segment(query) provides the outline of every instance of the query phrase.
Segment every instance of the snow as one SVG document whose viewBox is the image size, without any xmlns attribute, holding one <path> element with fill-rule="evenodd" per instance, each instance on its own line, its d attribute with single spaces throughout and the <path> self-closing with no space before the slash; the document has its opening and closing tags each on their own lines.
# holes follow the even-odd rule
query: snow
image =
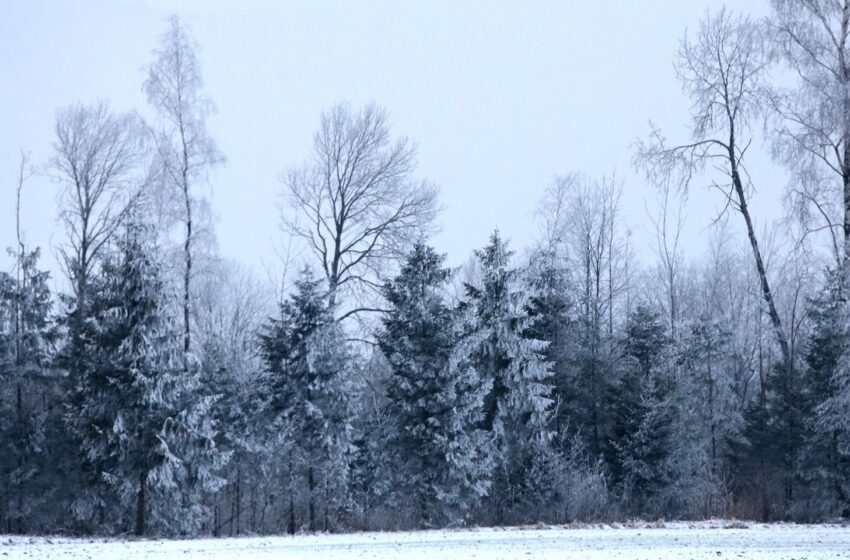
<svg viewBox="0 0 850 560">
<path fill-rule="evenodd" d="M 440 560 L 444 558 L 486 560 L 527 558 L 542 559 L 604 559 L 608 560 L 742 558 L 756 560 L 787 560 L 850 559 L 850 526 L 777 524 L 771 525 L 717 522 L 681 523 L 509 529 L 482 529 L 334 535 L 314 535 L 183 540 L 111 540 L 0 536 L 0 557 L 4 560 L 62 559 L 71 560 L 94 558 L 109 560 L 171 559 L 249 560 L 334 560 L 349 559 Z"/>
</svg>

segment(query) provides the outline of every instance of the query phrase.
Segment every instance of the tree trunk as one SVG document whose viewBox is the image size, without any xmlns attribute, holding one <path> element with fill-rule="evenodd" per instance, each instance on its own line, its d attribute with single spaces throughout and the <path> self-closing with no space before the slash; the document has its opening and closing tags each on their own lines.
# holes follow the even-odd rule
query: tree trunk
<svg viewBox="0 0 850 560">
<path fill-rule="evenodd" d="M 190 299 L 191 295 L 190 288 L 191 274 L 193 265 L 191 247 L 193 224 L 192 218 L 191 203 L 188 191 L 188 185 L 184 185 L 184 195 L 186 210 L 186 236 L 184 246 L 184 253 L 185 263 L 183 305 L 184 333 L 184 354 L 188 354 L 190 349 L 191 339 L 190 310 Z M 188 368 L 188 362 L 185 367 Z"/>
<path fill-rule="evenodd" d="M 236 501 L 235 505 L 236 507 L 235 511 L 236 531 L 237 535 L 241 534 L 241 467 L 237 465 L 236 490 Z"/>
<path fill-rule="evenodd" d="M 738 169 L 734 148 L 734 129 L 731 133 L 728 154 L 733 184 L 738 200 L 739 210 L 743 217 L 746 225 L 748 237 L 753 254 L 760 283 L 763 298 L 767 304 L 768 312 L 782 355 L 785 367 L 792 367 L 792 358 L 789 345 L 782 326 L 782 322 L 776 307 L 769 283 L 760 249 L 757 240 L 748 207 L 746 197 Z"/>
<path fill-rule="evenodd" d="M 292 452 L 290 448 L 288 455 L 288 467 L 290 480 L 289 489 L 289 509 L 288 532 L 290 535 L 294 535 L 296 530 L 295 509 L 294 504 L 294 490 L 292 482 L 293 474 Z"/>
<path fill-rule="evenodd" d="M 314 470 L 311 464 L 308 468 L 308 488 L 309 494 L 308 498 L 309 502 L 309 522 L 310 532 L 316 532 L 315 513 L 314 495 L 315 487 Z"/>
<path fill-rule="evenodd" d="M 850 83 L 850 73 L 845 56 L 845 42 L 850 32 L 850 2 L 844 1 L 840 45 L 838 49 L 838 59 L 840 75 L 844 93 L 843 102 L 843 129 L 842 133 L 843 151 L 841 159 L 841 164 L 843 193 L 843 219 L 844 249 L 841 278 L 842 285 L 845 289 L 850 288 L 850 96 L 847 92 L 848 83 Z"/>
<path fill-rule="evenodd" d="M 146 528 L 145 526 L 146 520 L 146 485 L 147 473 L 146 471 L 142 471 L 139 476 L 139 487 L 137 492 L 136 515 L 136 523 L 135 532 L 137 536 L 144 536 Z"/>
</svg>

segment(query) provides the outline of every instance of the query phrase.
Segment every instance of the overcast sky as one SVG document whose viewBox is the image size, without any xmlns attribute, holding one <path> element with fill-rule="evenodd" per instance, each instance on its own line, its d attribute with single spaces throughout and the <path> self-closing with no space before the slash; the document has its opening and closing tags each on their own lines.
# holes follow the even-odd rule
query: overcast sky
<svg viewBox="0 0 850 560">
<path fill-rule="evenodd" d="M 357 106 L 373 100 L 387 107 L 394 133 L 415 138 L 419 147 L 419 174 L 441 185 L 441 232 L 433 242 L 458 265 L 498 226 L 518 249 L 529 244 L 536 232 L 532 214 L 542 192 L 555 176 L 578 170 L 592 176 L 615 172 L 624 181 L 623 203 L 638 253 L 645 261 L 652 257 L 652 237 L 645 207 L 654 203 L 655 192 L 632 167 L 633 143 L 648 132 L 650 118 L 673 140 L 685 137 L 689 103 L 681 93 L 671 62 L 685 28 L 695 29 L 707 9 L 715 9 L 723 3 L 706 0 L 522 1 L 220 2 L 5 0 L 0 29 L 0 247 L 14 244 L 14 188 L 19 147 L 29 151 L 37 165 L 49 159 L 56 108 L 77 101 L 110 100 L 114 109 L 151 114 L 141 91 L 144 71 L 168 16 L 176 12 L 198 42 L 207 93 L 218 107 L 208 126 L 229 162 L 211 177 L 211 194 L 221 252 L 261 271 L 275 263 L 274 244 L 283 245 L 277 208 L 278 172 L 305 159 L 321 111 L 344 99 Z M 56 185 L 40 176 L 26 183 L 23 220 L 28 242 L 46 247 L 61 240 L 62 232 L 56 220 Z M 754 152 L 750 168 L 758 189 L 754 213 L 762 226 L 779 217 L 784 175 L 762 152 Z M 686 250 L 695 257 L 703 251 L 708 226 L 720 201 L 710 192 L 694 191 L 687 206 Z M 757 16 L 767 14 L 767 0 L 735 1 L 733 6 Z M 7 268 L 10 261 L 3 255 L 0 266 Z"/>
</svg>

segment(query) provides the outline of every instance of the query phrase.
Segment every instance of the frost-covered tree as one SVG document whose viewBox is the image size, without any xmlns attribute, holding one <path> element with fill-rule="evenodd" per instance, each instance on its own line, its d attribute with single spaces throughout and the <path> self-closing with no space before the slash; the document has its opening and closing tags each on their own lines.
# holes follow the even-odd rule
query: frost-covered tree
<svg viewBox="0 0 850 560">
<path fill-rule="evenodd" d="M 557 352 L 562 360 L 553 364 L 558 388 L 557 398 L 558 416 L 562 420 L 569 418 L 571 426 L 582 434 L 592 455 L 597 458 L 602 454 L 607 438 L 609 419 L 604 405 L 605 389 L 617 358 L 617 339 L 615 332 L 623 321 L 623 303 L 628 307 L 629 274 L 628 267 L 629 255 L 619 207 L 620 185 L 612 179 L 592 180 L 576 175 L 559 178 L 550 188 L 541 203 L 541 213 L 546 223 L 546 245 L 556 258 L 551 265 L 550 282 L 561 276 L 568 275 L 575 312 L 574 324 L 567 335 L 575 341 L 567 352 L 562 347 L 563 341 L 547 351 L 552 357 Z M 564 297 L 563 286 L 547 288 L 555 297 Z M 564 285 L 567 278 L 562 277 L 556 281 Z"/>
<path fill-rule="evenodd" d="M 88 286 L 101 256 L 107 249 L 127 215 L 152 179 L 147 164 L 146 143 L 140 120 L 134 113 L 117 114 L 112 112 L 106 102 L 72 105 L 57 112 L 53 153 L 48 165 L 49 174 L 60 184 L 59 217 L 66 231 L 66 239 L 59 247 L 60 262 L 71 284 L 72 296 L 67 300 L 69 339 L 64 364 L 73 375 L 84 366 L 78 362 L 83 358 L 79 331 L 88 317 Z"/>
<path fill-rule="evenodd" d="M 676 412 L 669 399 L 673 389 L 673 381 L 668 371 L 663 368 L 663 355 L 669 342 L 660 315 L 642 304 L 630 315 L 623 345 L 624 356 L 623 373 L 618 382 L 610 388 L 612 427 L 609 456 L 612 479 L 622 493 L 627 509 L 638 514 L 666 513 L 667 504 L 659 503 L 664 488 L 671 482 L 672 474 L 669 459 L 673 445 L 673 425 Z"/>
<path fill-rule="evenodd" d="M 297 470 L 306 485 L 307 529 L 340 530 L 348 505 L 348 481 L 352 451 L 352 404 L 354 357 L 349 351 L 344 334 L 328 306 L 326 290 L 322 289 L 322 281 L 314 278 L 308 269 L 304 269 L 295 284 L 294 292 L 280 307 L 280 317 L 271 320 L 261 338 L 262 351 L 269 378 L 269 409 L 286 442 L 292 446 L 291 467 Z M 294 531 L 294 503 L 290 502 L 290 529 Z"/>
<path fill-rule="evenodd" d="M 197 530 L 192 526 L 201 504 L 187 502 L 186 496 L 200 485 L 215 484 L 213 472 L 225 458 L 217 455 L 204 399 L 196 399 L 196 379 L 184 372 L 178 334 L 174 327 L 150 230 L 132 215 L 124 231 L 117 254 L 109 256 L 102 264 L 102 273 L 91 300 L 92 318 L 86 326 L 86 367 L 75 386 L 69 421 L 80 443 L 86 473 L 93 493 L 76 503 L 75 512 L 105 531 L 127 530 L 132 522 L 136 534 L 145 535 L 151 519 L 158 533 L 179 533 Z"/>
<path fill-rule="evenodd" d="M 11 532 L 24 532 L 42 526 L 40 516 L 50 517 L 43 507 L 48 499 L 56 499 L 57 489 L 50 482 L 50 462 L 59 458 L 49 456 L 48 438 L 56 436 L 56 415 L 50 411 L 57 379 L 50 370 L 51 348 L 57 337 L 50 316 L 52 301 L 48 285 L 49 273 L 38 268 L 39 250 L 26 251 L 22 243 L 16 255 L 15 276 L 0 272 L 0 419 L 0 441 L 2 445 L 0 456 L 0 526 Z"/>
<path fill-rule="evenodd" d="M 321 115 L 320 126 L 313 139 L 313 157 L 301 166 L 290 169 L 282 178 L 285 194 L 292 208 L 283 216 L 286 229 L 294 236 L 301 239 L 317 260 L 327 283 L 329 304 L 333 307 L 342 302 L 343 294 L 353 296 L 355 301 L 338 315 L 338 320 L 366 311 L 375 311 L 369 297 L 380 289 L 388 265 L 401 260 L 418 237 L 430 230 L 437 211 L 437 188 L 426 181 L 415 180 L 416 145 L 405 137 L 392 139 L 387 111 L 373 103 L 355 111 L 348 104 L 340 103 Z"/>
<path fill-rule="evenodd" d="M 801 471 L 810 493 L 803 509 L 814 516 L 839 514 L 845 517 L 850 515 L 850 430 L 846 417 L 850 402 L 847 398 L 848 387 L 844 359 L 844 355 L 848 342 L 848 334 L 845 322 L 846 304 L 840 273 L 834 272 L 827 275 L 822 290 L 812 301 L 813 328 L 807 343 L 805 385 L 802 400 L 803 427 L 806 431 L 803 445 Z"/>
<path fill-rule="evenodd" d="M 256 532 L 263 493 L 269 490 L 269 464 L 273 461 L 267 439 L 268 431 L 265 421 L 265 404 L 263 387 L 265 380 L 257 339 L 261 323 L 266 317 L 266 295 L 252 275 L 232 262 L 221 260 L 197 284 L 195 304 L 196 341 L 202 363 L 201 375 L 204 381 L 201 390 L 206 394 L 217 396 L 213 411 L 218 428 L 217 447 L 230 451 L 232 456 L 225 473 L 228 483 L 215 498 L 212 532 L 215 536 L 225 531 L 235 536 L 245 531 Z"/>
<path fill-rule="evenodd" d="M 660 130 L 654 129 L 648 142 L 640 142 L 635 159 L 646 171 L 647 178 L 658 185 L 687 189 L 693 180 L 704 175 L 707 170 L 715 170 L 715 174 L 708 178 L 709 185 L 723 196 L 723 214 L 731 210 L 740 214 L 744 224 L 758 278 L 758 283 L 785 366 L 791 368 L 793 359 L 787 334 L 768 275 L 763 248 L 759 243 L 750 206 L 753 185 L 749 174 L 745 170 L 745 154 L 752 140 L 752 128 L 764 113 L 768 59 L 761 30 L 750 18 L 722 10 L 703 19 L 695 39 L 682 38 L 675 65 L 682 87 L 692 102 L 690 138 L 681 144 L 670 145 Z"/>
<path fill-rule="evenodd" d="M 496 462 L 495 488 L 492 494 L 498 520 L 505 516 L 504 508 L 512 506 L 523 478 L 527 473 L 536 446 L 549 445 L 551 438 L 550 420 L 553 401 L 550 365 L 545 358 L 546 342 L 528 336 L 532 323 L 527 306 L 528 298 L 519 280 L 519 271 L 510 265 L 511 252 L 498 233 L 494 231 L 487 246 L 475 252 L 479 268 L 480 280 L 476 285 L 466 283 L 466 299 L 462 308 L 467 314 L 469 338 L 465 343 L 469 359 L 484 381 L 493 385 L 484 400 L 482 427 L 490 433 L 494 443 L 494 458 Z"/>
<path fill-rule="evenodd" d="M 148 100 L 160 117 L 161 125 L 155 135 L 166 191 L 163 200 L 176 200 L 176 214 L 184 227 L 182 259 L 182 276 L 183 344 L 184 352 L 188 354 L 191 348 L 192 284 L 197 249 L 196 244 L 198 211 L 204 200 L 196 193 L 211 169 L 224 163 L 224 157 L 207 131 L 206 120 L 215 107 L 204 92 L 200 62 L 197 56 L 198 47 L 175 15 L 169 20 L 167 30 L 160 36 L 160 45 L 153 53 L 154 60 L 150 64 L 143 88 Z"/>
<path fill-rule="evenodd" d="M 554 252 L 541 250 L 532 255 L 527 271 L 523 278 L 523 289 L 528 292 L 527 311 L 532 321 L 526 336 L 546 342 L 545 357 L 551 368 L 554 406 L 552 428 L 559 433 L 565 433 L 578 419 L 571 417 L 578 408 L 575 389 L 576 373 L 573 362 L 578 352 L 578 325 L 575 315 L 574 296 L 564 261 Z M 560 437 L 556 441 L 563 443 L 575 444 L 570 438 Z"/>
<path fill-rule="evenodd" d="M 791 197 L 796 215 L 801 219 L 805 233 L 825 232 L 830 242 L 830 249 L 847 282 L 850 251 L 850 86 L 850 61 L 848 57 L 850 30 L 850 3 L 843 0 L 771 0 L 772 14 L 767 20 L 768 36 L 795 79 L 792 87 L 777 88 L 771 99 L 778 117 L 774 137 L 774 155 L 792 170 Z"/>
<path fill-rule="evenodd" d="M 676 388 L 672 397 L 678 410 L 675 426 L 673 460 L 676 470 L 673 484 L 667 492 L 676 496 L 680 512 L 695 512 L 706 517 L 725 515 L 728 511 L 729 497 L 726 481 L 728 474 L 729 439 L 735 436 L 740 426 L 740 416 L 731 372 L 735 356 L 731 341 L 732 334 L 723 321 L 704 311 L 691 319 L 675 348 L 678 374 Z"/>
<path fill-rule="evenodd" d="M 420 241 L 413 248 L 397 277 L 386 285 L 383 292 L 389 306 L 377 344 L 390 364 L 391 374 L 387 384 L 389 413 L 396 429 L 389 442 L 394 456 L 396 484 L 412 496 L 419 510 L 420 519 L 427 526 L 453 525 L 464 522 L 490 487 L 491 468 L 487 434 L 481 430 L 484 398 L 490 387 L 457 348 L 463 345 L 453 311 L 445 301 L 443 291 L 451 272 L 442 266 L 444 258 Z"/>
</svg>

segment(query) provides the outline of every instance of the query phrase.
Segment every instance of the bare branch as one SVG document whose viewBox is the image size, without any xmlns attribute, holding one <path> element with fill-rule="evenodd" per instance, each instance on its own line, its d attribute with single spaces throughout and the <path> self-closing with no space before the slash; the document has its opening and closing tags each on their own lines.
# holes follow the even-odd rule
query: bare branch
<svg viewBox="0 0 850 560">
<path fill-rule="evenodd" d="M 330 305 L 335 306 L 342 296 L 352 297 L 364 289 L 369 292 L 380 286 L 387 267 L 401 257 L 412 242 L 431 231 L 437 212 L 437 188 L 430 183 L 411 179 L 416 167 L 416 147 L 406 138 L 391 140 L 386 111 L 373 104 L 355 112 L 347 104 L 339 104 L 321 116 L 319 128 L 314 137 L 314 150 L 312 159 L 280 176 L 289 206 L 284 212 L 283 221 L 286 231 L 303 241 L 319 262 L 328 283 Z M 340 316 L 340 320 L 377 308 L 370 305 L 356 305 L 353 309 Z"/>
</svg>

